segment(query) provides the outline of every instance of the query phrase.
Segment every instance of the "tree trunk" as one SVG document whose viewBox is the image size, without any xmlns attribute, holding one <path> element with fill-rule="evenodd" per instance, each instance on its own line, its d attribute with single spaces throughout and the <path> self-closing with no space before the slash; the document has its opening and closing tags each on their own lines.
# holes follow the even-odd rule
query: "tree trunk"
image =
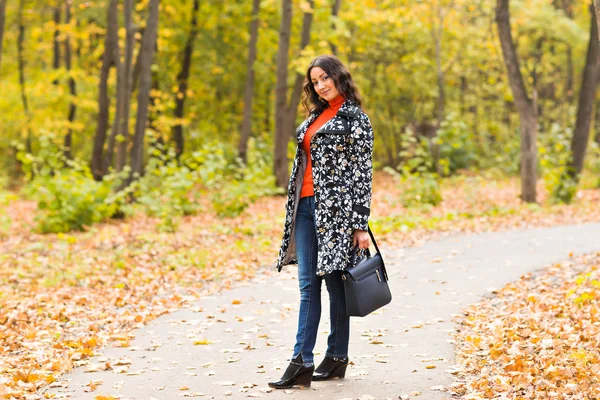
<svg viewBox="0 0 600 400">
<path fill-rule="evenodd" d="M 443 121 L 445 112 L 445 79 L 444 72 L 441 65 L 441 51 L 443 28 L 443 23 L 444 17 L 442 8 L 439 2 L 432 2 L 431 3 L 432 10 L 431 11 L 431 18 L 432 28 L 431 32 L 434 43 L 438 94 L 436 110 L 436 118 L 439 125 Z"/>
<path fill-rule="evenodd" d="M 132 68 L 135 34 L 132 19 L 132 15 L 134 4 L 134 0 L 124 0 L 124 23 L 126 31 L 126 42 L 124 66 L 125 86 L 125 90 L 121 104 L 123 108 L 121 113 L 122 118 L 119 129 L 118 146 L 116 165 L 116 170 L 121 172 L 127 163 L 127 147 L 130 142 L 129 125 L 133 76 Z"/>
<path fill-rule="evenodd" d="M 133 67 L 132 76 L 132 92 L 136 90 L 138 86 L 139 82 L 140 68 L 142 52 L 140 50 L 137 55 L 135 63 Z M 139 33 L 142 39 L 145 31 L 144 27 L 139 29 Z"/>
<path fill-rule="evenodd" d="M 288 177 L 288 167 L 287 146 L 289 138 L 293 136 L 295 115 L 301 98 L 302 87 L 304 75 L 297 73 L 289 106 L 287 103 L 287 80 L 288 56 L 290 28 L 292 14 L 290 1 L 283 0 L 284 12 L 282 18 L 282 26 L 280 29 L 280 48 L 278 52 L 278 61 L 277 65 L 278 71 L 276 95 L 276 118 L 275 157 L 275 173 L 277 186 L 284 188 L 287 186 Z M 310 32 L 313 18 L 312 13 L 314 6 L 314 0 L 309 0 L 310 12 L 304 13 L 303 24 L 301 39 L 301 49 L 304 49 L 308 44 L 310 40 Z M 281 52 L 283 47 L 285 50 L 285 64 L 283 64 L 283 58 Z M 289 13 L 286 9 L 289 3 Z"/>
<path fill-rule="evenodd" d="M 254 65 L 256 58 L 259 21 L 259 16 L 260 0 L 253 0 L 252 20 L 250 26 L 250 31 L 249 52 L 247 64 L 247 69 L 246 82 L 244 96 L 244 105 L 243 118 L 240 141 L 238 148 L 238 155 L 245 164 L 247 161 L 247 146 L 251 131 L 252 109 L 252 102 L 254 94 L 254 82 L 255 78 Z"/>
<path fill-rule="evenodd" d="M 593 3 L 594 3 L 594 7 L 596 19 L 597 29 L 598 35 L 600 41 L 600 29 L 598 29 L 598 25 L 600 22 L 600 0 L 594 0 Z"/>
<path fill-rule="evenodd" d="M 159 7 L 159 0 L 150 0 L 149 5 L 149 14 L 142 42 L 140 61 L 140 80 L 138 94 L 138 105 L 133 145 L 131 152 L 131 173 L 129 181 L 130 182 L 142 173 L 144 149 L 144 138 L 148 115 L 149 95 L 152 84 L 152 65 L 157 34 Z"/>
<path fill-rule="evenodd" d="M 509 82 L 520 117 L 521 145 L 521 184 L 522 190 L 521 199 L 526 202 L 536 202 L 537 155 L 536 137 L 537 133 L 537 119 L 533 101 L 528 97 L 524 84 L 516 51 L 511 32 L 509 8 L 509 0 L 497 0 L 496 21 L 505 63 L 508 73 Z"/>
<path fill-rule="evenodd" d="M 2 54 L 3 44 L 3 37 L 4 33 L 5 21 L 6 12 L 5 12 L 7 0 L 0 0 L 0 67 L 1 65 Z"/>
<path fill-rule="evenodd" d="M 597 100 L 595 106 L 595 121 L 594 125 L 595 135 L 594 139 L 598 146 L 600 146 L 600 100 Z"/>
<path fill-rule="evenodd" d="M 173 139 L 175 143 L 176 155 L 178 160 L 184 150 L 184 144 L 183 127 L 181 121 L 184 117 L 185 103 L 187 97 L 188 81 L 190 73 L 194 42 L 198 33 L 198 13 L 200 5 L 199 0 L 194 0 L 192 14 L 190 29 L 190 33 L 187 40 L 184 51 L 181 69 L 177 77 L 178 85 L 178 90 L 175 101 L 176 103 L 175 116 L 177 123 L 173 128 Z"/>
<path fill-rule="evenodd" d="M 24 69 L 24 58 L 23 49 L 25 33 L 25 25 L 23 17 L 24 0 L 20 0 L 18 12 L 18 28 L 19 30 L 17 46 L 18 54 L 18 60 L 19 80 L 21 92 L 21 97 L 26 119 L 26 151 L 31 154 L 32 151 L 32 141 L 30 127 L 30 114 L 26 92 Z"/>
<path fill-rule="evenodd" d="M 106 174 L 112 164 L 115 145 L 121 126 L 123 115 L 123 102 L 126 96 L 125 92 L 126 88 L 126 78 L 123 64 L 121 62 L 121 52 L 118 37 L 116 37 L 112 44 L 112 59 L 116 69 L 117 77 L 117 90 L 116 109 L 111 131 L 109 138 L 103 163 L 103 170 Z M 118 17 L 116 21 L 117 25 L 116 28 L 118 31 Z"/>
<path fill-rule="evenodd" d="M 72 159 L 72 124 L 74 120 L 76 112 L 76 106 L 74 100 L 77 94 L 75 81 L 73 78 L 71 73 L 72 65 L 71 54 L 72 56 L 71 42 L 70 33 L 65 40 L 65 64 L 69 77 L 69 87 L 71 98 L 68 117 L 69 125 L 67 133 L 64 140 L 64 154 L 67 159 Z M 70 24 L 71 18 L 71 14 L 72 0 L 66 0 L 65 24 Z"/>
<path fill-rule="evenodd" d="M 99 86 L 98 113 L 98 122 L 94 142 L 91 166 L 92 174 L 96 180 L 101 180 L 105 172 L 103 165 L 103 152 L 108 128 L 109 108 L 110 101 L 108 97 L 108 82 L 109 71 L 113 62 L 114 40 L 118 40 L 116 34 L 118 27 L 118 17 L 117 12 L 118 0 L 111 0 L 108 12 L 108 27 L 105 38 L 104 49 Z"/>
<path fill-rule="evenodd" d="M 574 78 L 573 80 L 574 73 L 573 58 L 571 45 L 567 44 L 567 78 L 565 91 L 566 93 L 566 102 L 571 105 L 574 95 Z"/>
<path fill-rule="evenodd" d="M 290 104 L 288 108 L 288 113 L 287 117 L 288 121 L 288 127 L 289 131 L 288 138 L 293 137 L 294 131 L 295 131 L 294 122 L 303 89 L 303 83 L 305 78 L 304 74 L 297 73 Z M 310 43 L 310 34 L 313 18 L 314 0 L 308 0 L 310 8 L 310 12 L 305 12 L 303 18 L 303 22 L 301 38 L 301 51 Z"/>
<path fill-rule="evenodd" d="M 332 17 L 335 18 L 338 16 L 341 5 L 341 0 L 333 0 L 332 13 Z M 332 54 L 336 55 L 338 50 L 336 44 L 330 41 L 330 45 Z M 335 31 L 336 27 L 335 23 L 332 23 L 332 30 Z"/>
<path fill-rule="evenodd" d="M 165 142 L 164 141 L 162 135 L 155 123 L 157 116 L 160 116 L 160 110 L 156 106 L 156 100 L 160 95 L 160 86 L 158 68 L 153 68 L 151 74 L 151 87 L 149 99 L 149 106 L 147 128 L 157 135 L 151 139 L 156 143 L 160 145 L 160 151 L 164 154 L 166 154 Z M 154 54 L 158 54 L 159 51 L 158 46 L 158 40 L 156 39 L 154 47 Z"/>
<path fill-rule="evenodd" d="M 60 63 L 61 57 L 59 35 L 60 37 L 60 31 L 59 26 L 61 22 L 61 7 L 60 2 L 53 10 L 54 29 L 53 44 L 53 68 L 56 70 L 60 68 Z M 52 82 L 54 85 L 58 85 L 58 79 L 56 79 Z"/>
<path fill-rule="evenodd" d="M 583 168 L 585 154 L 588 142 L 598 77 L 600 65 L 600 56 L 599 41 L 596 39 L 598 31 L 595 15 L 590 6 L 591 16 L 590 39 L 589 41 L 579 98 L 576 123 L 571 144 L 572 158 L 569 170 L 569 175 L 574 178 L 577 179 Z"/>
<path fill-rule="evenodd" d="M 288 83 L 287 85 L 289 52 L 292 17 L 292 0 L 282 0 L 282 17 L 280 26 L 277 58 L 276 89 L 275 114 L 274 166 L 274 172 L 277 186 L 282 188 L 286 187 L 288 179 L 288 168 L 287 145 L 289 136 L 286 127 L 287 101 Z"/>
</svg>

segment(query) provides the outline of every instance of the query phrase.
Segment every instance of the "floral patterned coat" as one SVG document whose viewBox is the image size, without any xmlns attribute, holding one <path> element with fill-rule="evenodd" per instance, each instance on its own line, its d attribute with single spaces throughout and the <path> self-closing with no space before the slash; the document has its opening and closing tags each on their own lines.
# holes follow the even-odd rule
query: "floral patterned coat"
<svg viewBox="0 0 600 400">
<path fill-rule="evenodd" d="M 372 189 L 372 157 L 374 136 L 369 118 L 360 108 L 350 100 L 346 100 L 333 118 L 323 125 L 312 137 L 310 146 L 315 200 L 315 216 L 317 231 L 318 252 L 317 259 L 317 275 L 322 275 L 346 268 L 352 249 L 354 229 L 367 231 Z M 297 150 L 290 177 L 283 238 L 277 262 L 278 272 L 284 265 L 297 264 L 295 240 L 295 220 L 307 159 L 302 144 L 307 128 L 320 114 L 313 113 L 296 129 L 297 143 Z"/>
</svg>

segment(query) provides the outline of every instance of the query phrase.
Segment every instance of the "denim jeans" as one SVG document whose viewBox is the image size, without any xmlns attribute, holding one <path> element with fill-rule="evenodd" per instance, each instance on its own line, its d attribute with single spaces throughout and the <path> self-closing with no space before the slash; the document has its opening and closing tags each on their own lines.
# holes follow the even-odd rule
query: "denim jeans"
<svg viewBox="0 0 600 400">
<path fill-rule="evenodd" d="M 300 198 L 297 211 L 295 225 L 295 236 L 298 261 L 298 278 L 300 289 L 300 303 L 298 328 L 294 350 L 294 359 L 301 353 L 304 363 L 314 363 L 313 351 L 315 344 L 321 313 L 321 292 L 322 280 L 325 280 L 326 286 L 329 293 L 330 311 L 330 322 L 331 326 L 328 341 L 326 355 L 330 357 L 336 357 L 343 358 L 347 356 L 350 330 L 350 318 L 346 313 L 346 305 L 341 271 L 338 270 L 323 276 L 317 276 L 317 243 L 315 217 L 315 205 L 314 196 Z"/>
</svg>

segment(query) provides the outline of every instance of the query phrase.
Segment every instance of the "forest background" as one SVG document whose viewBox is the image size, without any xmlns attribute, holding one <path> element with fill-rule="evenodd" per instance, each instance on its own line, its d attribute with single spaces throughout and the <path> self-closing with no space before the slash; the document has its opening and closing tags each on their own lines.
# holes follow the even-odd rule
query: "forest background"
<svg viewBox="0 0 600 400">
<path fill-rule="evenodd" d="M 578 186 L 597 187 L 599 169 L 600 113 L 595 113 L 598 72 L 598 47 L 591 2 L 567 0 L 511 1 L 492 2 L 473 0 L 429 1 L 290 1 L 201 1 L 163 0 L 57 1 L 1 0 L 0 140 L 3 186 L 26 188 L 22 193 L 40 201 L 39 231 L 61 233 L 132 212 L 132 198 L 150 215 L 162 217 L 164 228 L 174 230 L 178 216 L 197 212 L 200 192 L 211 198 L 213 207 L 220 216 L 235 216 L 260 196 L 281 193 L 287 183 L 290 160 L 295 150 L 293 131 L 304 115 L 299 105 L 303 75 L 310 60 L 318 54 L 335 53 L 347 64 L 359 86 L 376 133 L 375 168 L 388 171 L 402 184 L 404 206 L 440 203 L 440 179 L 460 173 L 483 174 L 491 179 L 521 175 L 521 199 L 537 202 L 536 183 L 541 178 L 553 202 L 571 202 Z M 591 178 L 579 181 L 580 171 Z"/>
<path fill-rule="evenodd" d="M 0 0 L 0 377 L 0 396 L 22 398 L 56 381 L 63 372 L 88 362 L 97 348 L 110 343 L 127 348 L 135 328 L 190 301 L 194 296 L 230 286 L 272 266 L 280 243 L 290 163 L 296 149 L 293 130 L 304 118 L 299 95 L 306 67 L 315 55 L 334 52 L 348 66 L 359 88 L 375 131 L 373 212 L 369 222 L 384 246 L 401 247 L 447 232 L 475 232 L 596 221 L 600 219 L 600 113 L 596 90 L 600 72 L 598 32 L 591 1 L 569 0 L 379 0 L 103 0 Z M 591 293 L 600 298 L 597 286 Z"/>
</svg>

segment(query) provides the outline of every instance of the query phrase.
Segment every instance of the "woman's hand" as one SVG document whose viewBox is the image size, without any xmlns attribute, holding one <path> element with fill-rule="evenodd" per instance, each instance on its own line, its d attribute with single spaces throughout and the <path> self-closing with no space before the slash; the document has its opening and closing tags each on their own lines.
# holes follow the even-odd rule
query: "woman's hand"
<svg viewBox="0 0 600 400">
<path fill-rule="evenodd" d="M 370 238 L 368 232 L 363 230 L 355 230 L 353 234 L 353 243 L 354 247 L 358 247 L 360 249 L 366 249 L 369 247 L 370 243 Z"/>
</svg>

